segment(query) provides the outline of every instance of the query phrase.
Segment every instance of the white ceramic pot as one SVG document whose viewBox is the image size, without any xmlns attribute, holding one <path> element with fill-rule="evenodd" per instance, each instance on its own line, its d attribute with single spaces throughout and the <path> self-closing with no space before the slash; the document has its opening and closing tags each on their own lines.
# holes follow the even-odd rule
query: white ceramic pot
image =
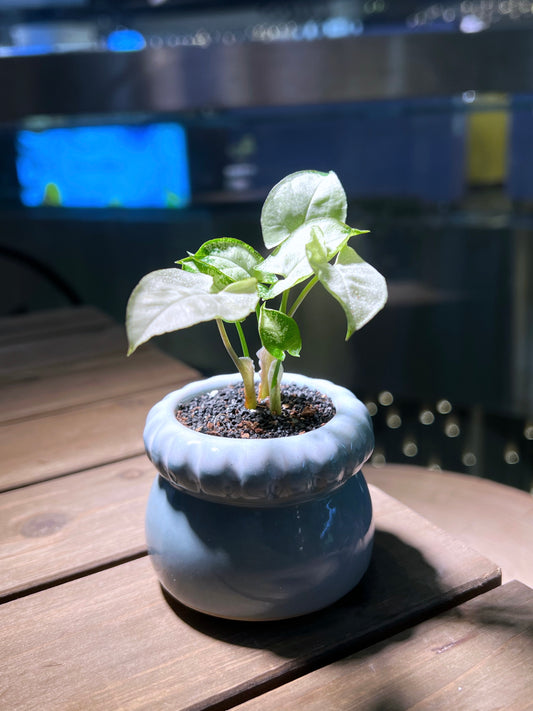
<svg viewBox="0 0 533 711">
<path fill-rule="evenodd" d="M 190 384 L 170 394 L 154 406 L 148 415 L 144 436 L 147 454 L 160 473 L 152 486 L 146 514 L 146 536 L 151 559 L 162 586 L 180 602 L 201 612 L 232 619 L 259 620 L 278 619 L 305 614 L 329 605 L 351 590 L 364 575 L 370 560 L 374 532 L 371 501 L 366 483 L 360 469 L 372 452 L 374 443 L 371 419 L 364 405 L 348 390 L 328 382 L 285 373 L 284 381 L 315 388 L 330 397 L 337 411 L 331 420 L 319 428 L 299 435 L 269 439 L 224 438 L 197 432 L 179 423 L 174 414 L 180 403 L 239 381 L 238 375 L 217 376 Z"/>
</svg>

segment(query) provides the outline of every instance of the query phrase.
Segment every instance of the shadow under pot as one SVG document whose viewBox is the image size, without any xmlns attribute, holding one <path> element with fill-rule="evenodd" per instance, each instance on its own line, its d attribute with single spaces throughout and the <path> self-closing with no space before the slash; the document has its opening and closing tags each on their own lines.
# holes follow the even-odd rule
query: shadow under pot
<svg viewBox="0 0 533 711">
<path fill-rule="evenodd" d="M 148 414 L 144 435 L 146 453 L 159 471 L 151 489 L 146 512 L 146 536 L 150 557 L 162 586 L 181 603 L 203 613 L 236 620 L 272 620 L 298 616 L 324 608 L 348 593 L 360 580 L 369 566 L 374 534 L 371 498 L 360 468 L 372 453 L 374 442 L 372 424 L 366 408 L 349 390 L 326 381 L 285 373 L 283 382 L 312 388 L 330 397 L 336 414 L 321 427 L 302 434 L 284 437 L 251 439 L 227 438 L 196 432 L 177 421 L 175 414 L 179 405 L 205 393 L 213 393 L 240 380 L 237 375 L 221 375 L 190 384 L 164 397 Z"/>
</svg>

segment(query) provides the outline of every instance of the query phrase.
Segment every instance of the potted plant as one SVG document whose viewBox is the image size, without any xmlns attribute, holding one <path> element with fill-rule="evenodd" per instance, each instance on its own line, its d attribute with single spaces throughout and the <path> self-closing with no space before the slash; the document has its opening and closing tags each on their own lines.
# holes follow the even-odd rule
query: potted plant
<svg viewBox="0 0 533 711">
<path fill-rule="evenodd" d="M 370 496 L 360 468 L 374 450 L 372 423 L 365 407 L 349 390 L 327 381 L 282 372 L 284 359 L 300 353 L 302 338 L 294 315 L 313 286 L 320 284 L 341 304 L 347 319 L 347 339 L 383 307 L 387 298 L 386 280 L 347 244 L 351 237 L 367 232 L 346 225 L 346 195 L 334 172 L 301 171 L 287 176 L 271 190 L 262 208 L 261 225 L 265 247 L 272 251 L 265 257 L 239 239 L 212 239 L 176 263 L 177 267 L 155 271 L 143 277 L 129 298 L 126 321 L 130 353 L 153 336 L 213 319 L 238 373 L 213 377 L 186 386 L 164 397 L 148 414 L 144 435 L 146 453 L 158 470 L 147 505 L 146 530 L 149 553 L 163 587 L 180 602 L 199 611 L 226 618 L 256 620 L 279 619 L 315 611 L 339 599 L 358 583 L 369 565 L 374 532 Z M 251 315 L 256 317 L 260 343 L 257 374 L 241 323 Z M 242 354 L 237 354 L 227 331 L 233 326 Z"/>
</svg>

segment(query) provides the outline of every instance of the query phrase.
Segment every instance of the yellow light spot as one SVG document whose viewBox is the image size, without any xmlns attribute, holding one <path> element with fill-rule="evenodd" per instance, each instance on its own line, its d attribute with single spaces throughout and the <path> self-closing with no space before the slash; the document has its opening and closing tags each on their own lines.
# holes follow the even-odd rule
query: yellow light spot
<svg viewBox="0 0 533 711">
<path fill-rule="evenodd" d="M 451 403 L 447 400 L 446 399 L 442 399 L 437 402 L 436 408 L 437 410 L 440 414 L 448 414 L 452 411 L 452 407 Z"/>
<path fill-rule="evenodd" d="M 422 424 L 426 425 L 430 425 L 434 423 L 435 419 L 435 417 L 432 411 L 426 409 L 421 412 L 419 416 L 419 420 Z"/>
<path fill-rule="evenodd" d="M 504 454 L 504 459 L 507 464 L 512 465 L 518 464 L 520 461 L 520 457 L 518 451 L 511 446 L 510 446 L 505 449 Z"/>
<path fill-rule="evenodd" d="M 473 452 L 465 452 L 462 457 L 462 461 L 465 466 L 470 467 L 475 466 L 477 462 L 477 458 Z"/>
<path fill-rule="evenodd" d="M 386 465 L 386 458 L 383 452 L 379 451 L 376 451 L 372 457 L 371 460 L 372 467 L 373 466 L 377 468 L 382 467 Z"/>
<path fill-rule="evenodd" d="M 458 422 L 455 419 L 449 418 L 446 423 L 444 429 L 445 435 L 450 438 L 454 438 L 459 436 L 461 432 Z"/>
<path fill-rule="evenodd" d="M 403 453 L 406 457 L 415 457 L 418 453 L 418 448 L 416 442 L 412 440 L 405 441 L 402 449 Z"/>
<path fill-rule="evenodd" d="M 369 413 L 372 417 L 376 415 L 378 410 L 376 403 L 372 401 L 368 401 L 364 403 Z"/>
<path fill-rule="evenodd" d="M 393 429 L 397 429 L 401 427 L 402 423 L 401 417 L 398 413 L 390 412 L 386 419 L 386 423 L 389 428 Z"/>
<path fill-rule="evenodd" d="M 378 396 L 378 402 L 383 406 L 389 406 L 394 402 L 394 398 L 391 392 L 387 391 L 382 391 Z"/>
</svg>

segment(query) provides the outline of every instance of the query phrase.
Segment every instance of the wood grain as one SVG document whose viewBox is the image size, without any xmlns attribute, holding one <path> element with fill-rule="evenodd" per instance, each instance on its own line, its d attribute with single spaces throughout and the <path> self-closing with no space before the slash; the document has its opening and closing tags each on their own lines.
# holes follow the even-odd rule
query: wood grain
<svg viewBox="0 0 533 711">
<path fill-rule="evenodd" d="M 2 388 L 2 407 L 0 411 L 0 422 L 7 422 L 61 410 L 85 403 L 90 403 L 148 389 L 163 384 L 168 384 L 168 391 L 174 389 L 187 380 L 191 380 L 201 377 L 198 372 L 167 356 L 152 348 L 145 348 L 130 358 L 126 358 L 125 353 L 112 354 L 103 359 L 93 359 L 78 363 L 75 371 L 66 368 L 60 373 L 46 373 L 39 377 L 37 374 L 30 378 L 4 384 Z"/>
<path fill-rule="evenodd" d="M 0 348 L 12 343 L 33 342 L 42 338 L 49 339 L 54 336 L 100 330 L 114 324 L 113 319 L 100 310 L 90 306 L 79 306 L 36 311 L 26 314 L 0 317 Z"/>
<path fill-rule="evenodd" d="M 144 527 L 144 512 L 151 482 L 156 473 L 152 465 L 144 455 L 4 493 L 0 498 L 0 600 L 89 570 L 145 552 Z M 374 491 L 373 496 L 378 528 L 381 537 L 398 527 L 396 504 Z M 411 528 L 418 538 L 419 517 L 415 517 Z M 402 536 L 407 543 L 410 527 L 405 524 Z M 410 517 L 403 506 L 399 509 L 401 518 Z M 423 542 L 414 540 L 415 547 L 422 552 Z M 453 580 L 445 583 L 453 585 Z"/>
<path fill-rule="evenodd" d="M 295 620 L 273 623 L 238 623 L 210 618 L 189 611 L 163 597 L 147 558 L 142 558 L 9 602 L 0 607 L 0 652 L 4 661 L 2 702 L 5 709 L 129 709 L 201 709 L 221 702 L 226 707 L 242 700 L 252 689 L 253 694 L 361 648 L 435 614 L 438 609 L 452 605 L 499 584 L 499 573 L 496 567 L 375 488 L 372 492 L 378 529 L 372 565 L 361 583 L 353 592 L 323 612 Z"/>
<path fill-rule="evenodd" d="M 237 707 L 238 711 L 279 711 L 283 709 L 304 709 L 308 711 L 339 711 L 343 710 L 374 711 L 378 709 L 447 711 L 451 709 L 486 711 L 501 709 L 508 711 L 522 711 L 533 708 L 533 590 L 516 581 L 483 595 L 453 610 L 394 637 Z"/>
<path fill-rule="evenodd" d="M 126 352 L 126 342 L 123 327 L 116 325 L 110 325 L 104 329 L 94 332 L 56 336 L 26 343 L 19 343 L 3 347 L 0 351 L 0 383 L 4 384 L 9 382 L 63 373 L 67 370 L 78 371 L 85 368 L 87 361 L 105 363 L 109 357 L 123 356 Z"/>
<path fill-rule="evenodd" d="M 414 466 L 388 465 L 382 468 L 369 467 L 364 471 L 368 480 L 442 528 L 496 562 L 501 567 L 504 582 L 517 579 L 533 588 L 533 497 L 525 492 L 486 479 L 450 472 L 434 472 Z"/>
<path fill-rule="evenodd" d="M 0 348 L 0 372 L 3 406 L 0 416 L 0 491 L 48 479 L 143 453 L 142 432 L 146 415 L 150 407 L 166 393 L 197 377 L 197 371 L 147 346 L 131 359 L 126 359 L 126 339 L 124 329 L 96 309 L 84 308 L 41 313 L 21 318 L 3 319 L 5 330 Z"/>
<path fill-rule="evenodd" d="M 111 355 L 124 355 L 127 347 L 124 328 L 96 310 L 84 310 L 70 309 L 60 312 L 61 319 L 51 314 L 44 314 L 41 321 L 37 315 L 19 318 L 3 319 L 6 333 L 0 346 L 0 383 L 4 384 L 12 381 L 64 372 L 65 369 L 80 370 L 88 360 L 103 359 Z"/>
<path fill-rule="evenodd" d="M 144 513 L 151 483 L 157 472 L 145 455 L 64 477 L 3 493 L 0 497 L 0 600 L 45 585 L 145 552 Z"/>
<path fill-rule="evenodd" d="M 25 420 L 0 425 L 0 448 L 1 456 L 0 491 L 40 481 L 141 454 L 144 450 L 142 436 L 146 416 L 150 407 L 169 391 L 168 385 L 164 385 L 141 392 L 135 392 L 121 397 L 87 404 Z M 181 383 L 189 380 L 188 369 Z M 176 388 L 181 384 L 177 378 Z"/>
</svg>

